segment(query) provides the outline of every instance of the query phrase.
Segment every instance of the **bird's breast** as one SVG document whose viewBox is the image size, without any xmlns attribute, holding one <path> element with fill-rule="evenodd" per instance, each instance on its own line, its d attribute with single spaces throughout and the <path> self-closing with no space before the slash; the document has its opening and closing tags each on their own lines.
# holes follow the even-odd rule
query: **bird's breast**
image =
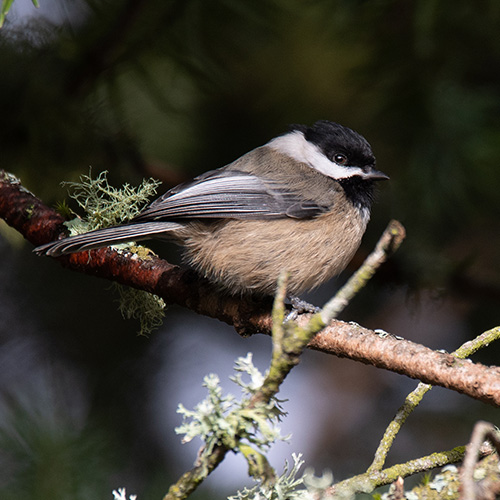
<svg viewBox="0 0 500 500">
<path fill-rule="evenodd" d="M 338 207 L 336 211 L 323 214 L 316 218 L 305 220 L 287 219 L 269 220 L 224 220 L 212 223 L 194 222 L 186 226 L 184 237 L 185 259 L 207 278 L 221 285 L 233 294 L 257 293 L 269 295 L 275 293 L 277 280 L 281 271 L 286 269 L 290 274 L 288 289 L 289 294 L 296 295 L 316 287 L 338 274 L 346 267 L 359 246 L 368 221 L 368 214 L 346 207 L 344 210 Z"/>
</svg>

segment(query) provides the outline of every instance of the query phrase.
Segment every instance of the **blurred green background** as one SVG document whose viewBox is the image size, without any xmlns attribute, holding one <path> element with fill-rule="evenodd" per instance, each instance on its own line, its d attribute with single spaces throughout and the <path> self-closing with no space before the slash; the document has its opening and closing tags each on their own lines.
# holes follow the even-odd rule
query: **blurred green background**
<svg viewBox="0 0 500 500">
<path fill-rule="evenodd" d="M 449 352 L 500 321 L 500 36 L 500 4 L 494 0 L 373 0 L 133 0 L 42 0 L 39 11 L 23 0 L 16 1 L 0 34 L 0 167 L 20 177 L 24 185 L 51 206 L 67 197 L 59 182 L 108 169 L 112 184 L 138 184 L 145 176 L 161 179 L 164 190 L 201 172 L 219 167 L 286 130 L 289 123 L 311 123 L 319 119 L 335 120 L 362 133 L 372 145 L 380 168 L 392 178 L 381 186 L 367 233 L 354 267 L 370 249 L 391 217 L 401 220 L 409 233 L 401 250 L 342 316 Z M 270 354 L 269 338 L 240 339 L 226 325 L 172 307 L 162 328 L 149 339 L 136 336 L 137 324 L 122 321 L 107 282 L 63 271 L 56 263 L 33 256 L 29 247 L 2 223 L 0 236 L 0 497 L 8 499 L 111 498 L 111 490 L 123 485 L 142 500 L 161 497 L 172 480 L 194 461 L 197 444 L 185 451 L 172 429 L 180 421 L 174 410 L 179 401 L 190 407 L 203 397 L 201 378 L 206 372 L 229 373 L 234 358 L 252 350 L 264 370 Z M 293 442 L 276 452 L 274 465 L 279 469 L 293 451 L 304 451 L 308 465 L 332 470 L 337 480 L 365 469 L 387 422 L 415 383 L 402 377 L 316 353 L 307 353 L 283 388 Z M 475 419 L 498 421 L 498 411 L 443 390 L 434 390 L 406 427 L 391 457 L 392 463 L 465 443 Z M 221 498 L 245 483 L 245 464 L 236 456 L 197 493 L 197 498 Z M 345 275 L 307 298 L 321 305 L 344 279 Z M 499 349 L 494 346 L 476 359 L 497 365 Z M 156 252 L 175 261 L 177 256 L 169 245 L 154 245 Z"/>
</svg>

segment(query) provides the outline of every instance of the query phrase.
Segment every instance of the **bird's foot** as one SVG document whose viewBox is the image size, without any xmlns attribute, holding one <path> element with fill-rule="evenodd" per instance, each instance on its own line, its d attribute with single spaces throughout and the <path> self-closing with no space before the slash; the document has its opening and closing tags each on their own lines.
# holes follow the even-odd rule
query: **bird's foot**
<svg viewBox="0 0 500 500">
<path fill-rule="evenodd" d="M 311 313 L 313 314 L 319 312 L 321 309 L 318 307 L 303 300 L 298 297 L 294 296 L 295 297 L 289 297 L 289 300 L 292 306 L 292 309 L 286 317 L 285 321 L 295 320 L 299 314 L 307 313 Z"/>
</svg>

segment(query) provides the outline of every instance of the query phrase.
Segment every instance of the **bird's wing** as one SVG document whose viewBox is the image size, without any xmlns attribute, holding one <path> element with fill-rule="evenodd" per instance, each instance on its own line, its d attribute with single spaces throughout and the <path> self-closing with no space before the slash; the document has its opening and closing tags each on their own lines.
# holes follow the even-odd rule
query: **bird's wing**
<svg viewBox="0 0 500 500">
<path fill-rule="evenodd" d="M 58 240 L 36 247 L 33 251 L 39 255 L 45 255 L 56 257 L 65 254 L 94 249 L 125 242 L 138 241 L 164 236 L 181 228 L 182 226 L 174 222 L 145 222 L 147 223 L 128 224 L 100 229 Z"/>
<path fill-rule="evenodd" d="M 324 212 L 326 208 L 303 198 L 275 181 L 260 178 L 252 174 L 235 170 L 222 169 L 208 172 L 188 183 L 183 184 L 166 193 L 148 206 L 135 218 L 133 222 L 150 221 L 161 221 L 186 218 L 227 218 L 250 219 L 281 218 L 289 217 L 301 219 L 314 217 Z"/>
</svg>

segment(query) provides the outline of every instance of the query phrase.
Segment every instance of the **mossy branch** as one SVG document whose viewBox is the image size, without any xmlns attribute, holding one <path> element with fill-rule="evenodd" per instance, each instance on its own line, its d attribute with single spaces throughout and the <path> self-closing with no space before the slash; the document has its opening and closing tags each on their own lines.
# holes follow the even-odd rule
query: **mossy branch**
<svg viewBox="0 0 500 500">
<path fill-rule="evenodd" d="M 340 482 L 329 488 L 325 493 L 326 499 L 329 495 L 341 498 L 351 498 L 357 493 L 370 493 L 378 487 L 390 484 L 397 480 L 400 477 L 404 477 L 429 470 L 452 463 L 460 462 L 463 458 L 465 451 L 465 446 L 459 446 L 450 450 L 442 452 L 438 452 L 381 470 L 369 471 Z"/>
<path fill-rule="evenodd" d="M 372 463 L 368 469 L 369 473 L 381 470 L 385 462 L 388 453 L 398 433 L 409 416 L 417 407 L 426 393 L 432 389 L 432 385 L 428 384 L 419 383 L 414 391 L 407 396 L 404 403 L 398 410 L 394 418 L 387 428 L 376 452 Z M 471 341 L 465 343 L 451 354 L 458 359 L 465 359 L 481 349 L 488 346 L 492 342 L 500 339 L 500 327 L 496 327 L 483 333 Z M 408 474 L 402 475 L 403 477 Z"/>
<path fill-rule="evenodd" d="M 286 309 L 285 303 L 288 274 L 284 270 L 280 277 L 272 312 L 273 324 L 272 330 L 273 346 L 272 358 L 268 372 L 261 386 L 253 392 L 246 405 L 249 418 L 256 409 L 268 410 L 281 385 L 292 368 L 299 363 L 300 356 L 314 335 L 323 329 L 339 308 L 336 307 L 314 314 L 304 326 L 299 326 L 294 320 L 285 320 Z M 231 434 L 230 439 L 221 435 L 213 442 L 213 434 L 205 435 L 205 446 L 200 450 L 196 467 L 182 475 L 176 483 L 171 486 L 164 500 L 169 500 L 185 498 L 194 491 L 203 479 L 210 474 L 222 460 L 229 450 L 242 452 L 248 462 L 250 474 L 265 484 L 272 483 L 276 478 L 275 472 L 262 454 L 242 441 L 246 436 L 243 427 L 236 425 L 237 431 Z M 360 274 L 339 292 L 341 297 L 337 303 L 345 303 L 346 297 L 352 298 L 366 283 L 389 254 L 398 247 L 404 236 L 404 228 L 393 220 L 382 236 L 374 252 L 367 258 Z M 240 408 L 237 413 L 241 417 L 245 412 L 245 408 Z M 226 419 L 226 423 L 237 414 L 233 412 Z M 184 414 L 189 413 L 183 408 Z M 329 304 L 336 303 L 332 300 Z"/>
</svg>

